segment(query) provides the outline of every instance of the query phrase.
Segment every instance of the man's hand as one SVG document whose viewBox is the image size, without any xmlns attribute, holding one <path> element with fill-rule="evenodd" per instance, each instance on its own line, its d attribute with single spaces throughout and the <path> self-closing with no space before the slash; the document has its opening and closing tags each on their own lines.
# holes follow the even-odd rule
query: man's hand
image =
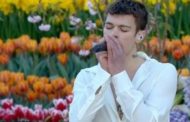
<svg viewBox="0 0 190 122">
<path fill-rule="evenodd" d="M 107 51 L 104 51 L 96 53 L 96 56 L 101 65 L 103 69 L 110 73 L 112 75 L 114 75 L 124 70 L 125 70 L 125 55 L 124 50 L 117 39 L 113 37 L 109 36 L 106 36 L 105 39 L 107 43 Z"/>
<path fill-rule="evenodd" d="M 97 53 L 96 52 L 96 56 L 102 68 L 108 72 L 109 72 L 108 69 L 108 55 L 107 51 L 102 51 Z"/>
<path fill-rule="evenodd" d="M 117 39 L 111 36 L 107 35 L 105 38 L 105 39 L 107 43 L 107 48 L 108 52 L 107 50 L 108 56 L 108 72 L 112 75 L 114 75 L 125 70 L 125 55 L 123 47 L 121 45 Z"/>
</svg>

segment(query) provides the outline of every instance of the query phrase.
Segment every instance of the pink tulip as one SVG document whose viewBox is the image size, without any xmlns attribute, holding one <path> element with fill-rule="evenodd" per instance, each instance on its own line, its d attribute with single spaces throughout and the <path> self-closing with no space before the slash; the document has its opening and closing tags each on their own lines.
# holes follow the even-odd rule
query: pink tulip
<svg viewBox="0 0 190 122">
<path fill-rule="evenodd" d="M 24 107 L 20 105 L 16 105 L 13 107 L 12 108 L 15 114 L 16 118 L 21 118 L 25 117 L 25 112 L 27 111 L 24 111 Z"/>
<path fill-rule="evenodd" d="M 60 110 L 52 109 L 51 114 L 52 118 L 52 122 L 57 122 L 61 120 L 62 118 L 63 120 L 63 116 L 61 111 Z"/>
<path fill-rule="evenodd" d="M 5 113 L 3 117 L 3 120 L 6 122 L 10 122 L 12 120 L 16 120 L 16 117 L 13 111 L 9 109 L 7 109 L 6 108 Z"/>
<path fill-rule="evenodd" d="M 27 119 L 31 121 L 37 120 L 35 116 L 35 113 L 30 109 L 28 109 L 26 113 L 26 119 Z"/>
<path fill-rule="evenodd" d="M 63 118 L 67 118 L 68 116 L 68 110 L 66 109 L 62 112 Z"/>
<path fill-rule="evenodd" d="M 55 107 L 47 109 L 43 109 L 42 105 L 36 104 L 34 108 L 34 110 L 27 107 L 25 107 L 21 105 L 17 105 L 13 106 L 13 101 L 10 99 L 5 99 L 1 101 L 1 104 L 4 105 L 4 109 L 3 107 L 1 108 L 0 106 L 0 120 L 4 120 L 6 122 L 14 121 L 18 120 L 20 121 L 24 120 L 29 121 L 36 121 L 41 122 L 45 121 L 49 116 L 52 122 L 56 122 L 62 120 L 64 120 L 64 122 L 68 122 L 68 106 L 72 100 L 74 96 L 70 95 L 66 97 L 66 99 L 55 99 L 54 98 L 53 103 Z"/>
<path fill-rule="evenodd" d="M 5 113 L 4 112 L 5 110 L 1 108 L 0 109 L 0 120 L 2 120 L 4 116 Z"/>
<path fill-rule="evenodd" d="M 5 99 L 1 101 L 2 108 L 7 109 L 11 109 L 11 108 L 13 105 L 13 99 Z"/>
<path fill-rule="evenodd" d="M 60 98 L 61 99 L 54 99 L 53 102 L 54 105 L 57 110 L 59 110 L 64 111 L 62 110 L 66 109 L 67 105 L 68 107 L 67 101 Z"/>
<path fill-rule="evenodd" d="M 72 104 L 71 103 L 73 99 L 73 95 L 68 95 L 66 98 L 68 104 Z"/>
</svg>

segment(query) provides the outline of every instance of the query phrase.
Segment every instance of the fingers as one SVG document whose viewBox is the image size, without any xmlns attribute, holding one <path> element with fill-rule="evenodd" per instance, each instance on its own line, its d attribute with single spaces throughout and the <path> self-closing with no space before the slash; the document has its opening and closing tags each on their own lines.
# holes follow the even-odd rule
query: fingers
<svg viewBox="0 0 190 122">
<path fill-rule="evenodd" d="M 95 54 L 95 55 L 99 57 L 100 56 L 106 56 L 107 55 L 107 51 L 102 51 Z"/>
<path fill-rule="evenodd" d="M 113 37 L 108 35 L 108 36 L 105 37 L 107 42 L 108 56 L 109 57 L 115 57 L 116 58 L 120 55 L 121 55 L 122 52 L 123 54 L 123 49 L 119 42 L 116 38 Z"/>
<path fill-rule="evenodd" d="M 101 64 L 102 68 L 109 72 L 108 69 L 108 56 L 107 51 L 102 52 L 96 53 L 96 57 L 97 57 L 99 63 Z"/>
<path fill-rule="evenodd" d="M 103 38 L 102 37 L 99 41 L 99 43 L 101 43 L 106 39 Z"/>
<path fill-rule="evenodd" d="M 107 51 L 109 60 L 111 57 L 112 59 L 113 54 L 113 50 L 112 47 L 113 49 L 112 42 L 110 42 L 110 38 L 108 36 L 104 37 L 106 38 L 107 46 Z"/>
<path fill-rule="evenodd" d="M 120 41 L 115 38 L 111 36 L 108 36 L 108 38 L 110 38 L 111 43 L 112 41 L 113 48 L 114 50 L 118 52 L 118 51 L 121 52 L 123 48 L 122 47 L 120 43 L 118 42 Z"/>
<path fill-rule="evenodd" d="M 108 57 L 108 53 L 106 51 L 102 51 L 100 52 L 99 52 L 95 54 L 98 60 L 100 61 L 107 58 Z"/>
</svg>

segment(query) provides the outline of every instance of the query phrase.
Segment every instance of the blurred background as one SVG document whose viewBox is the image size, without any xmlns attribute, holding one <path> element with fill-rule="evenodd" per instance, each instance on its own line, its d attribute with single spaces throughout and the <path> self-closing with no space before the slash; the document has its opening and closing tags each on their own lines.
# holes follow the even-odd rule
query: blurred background
<svg viewBox="0 0 190 122">
<path fill-rule="evenodd" d="M 72 90 L 76 75 L 81 69 L 95 65 L 97 61 L 94 54 L 91 51 L 92 46 L 97 43 L 102 36 L 102 31 L 104 19 L 104 11 L 109 4 L 115 0 L 32 0 L 28 1 L 24 0 L 0 0 L 0 121 L 10 122 L 12 120 L 28 122 L 31 121 L 37 121 L 68 122 L 68 115 L 69 105 L 73 99 Z M 190 0 L 138 0 L 146 5 L 149 12 L 149 34 L 143 42 L 138 45 L 139 50 L 146 52 L 150 56 L 160 61 L 165 63 L 169 62 L 175 65 L 178 72 L 178 89 L 174 105 L 170 114 L 170 122 L 190 122 Z"/>
</svg>

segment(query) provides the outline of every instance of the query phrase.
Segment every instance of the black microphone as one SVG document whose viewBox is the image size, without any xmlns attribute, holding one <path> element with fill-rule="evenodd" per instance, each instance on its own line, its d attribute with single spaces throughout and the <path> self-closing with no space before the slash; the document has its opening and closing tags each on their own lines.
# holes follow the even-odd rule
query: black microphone
<svg viewBox="0 0 190 122">
<path fill-rule="evenodd" d="M 106 41 L 104 41 L 96 45 L 91 49 L 93 53 L 97 53 L 103 51 L 107 51 L 107 45 Z"/>
</svg>

